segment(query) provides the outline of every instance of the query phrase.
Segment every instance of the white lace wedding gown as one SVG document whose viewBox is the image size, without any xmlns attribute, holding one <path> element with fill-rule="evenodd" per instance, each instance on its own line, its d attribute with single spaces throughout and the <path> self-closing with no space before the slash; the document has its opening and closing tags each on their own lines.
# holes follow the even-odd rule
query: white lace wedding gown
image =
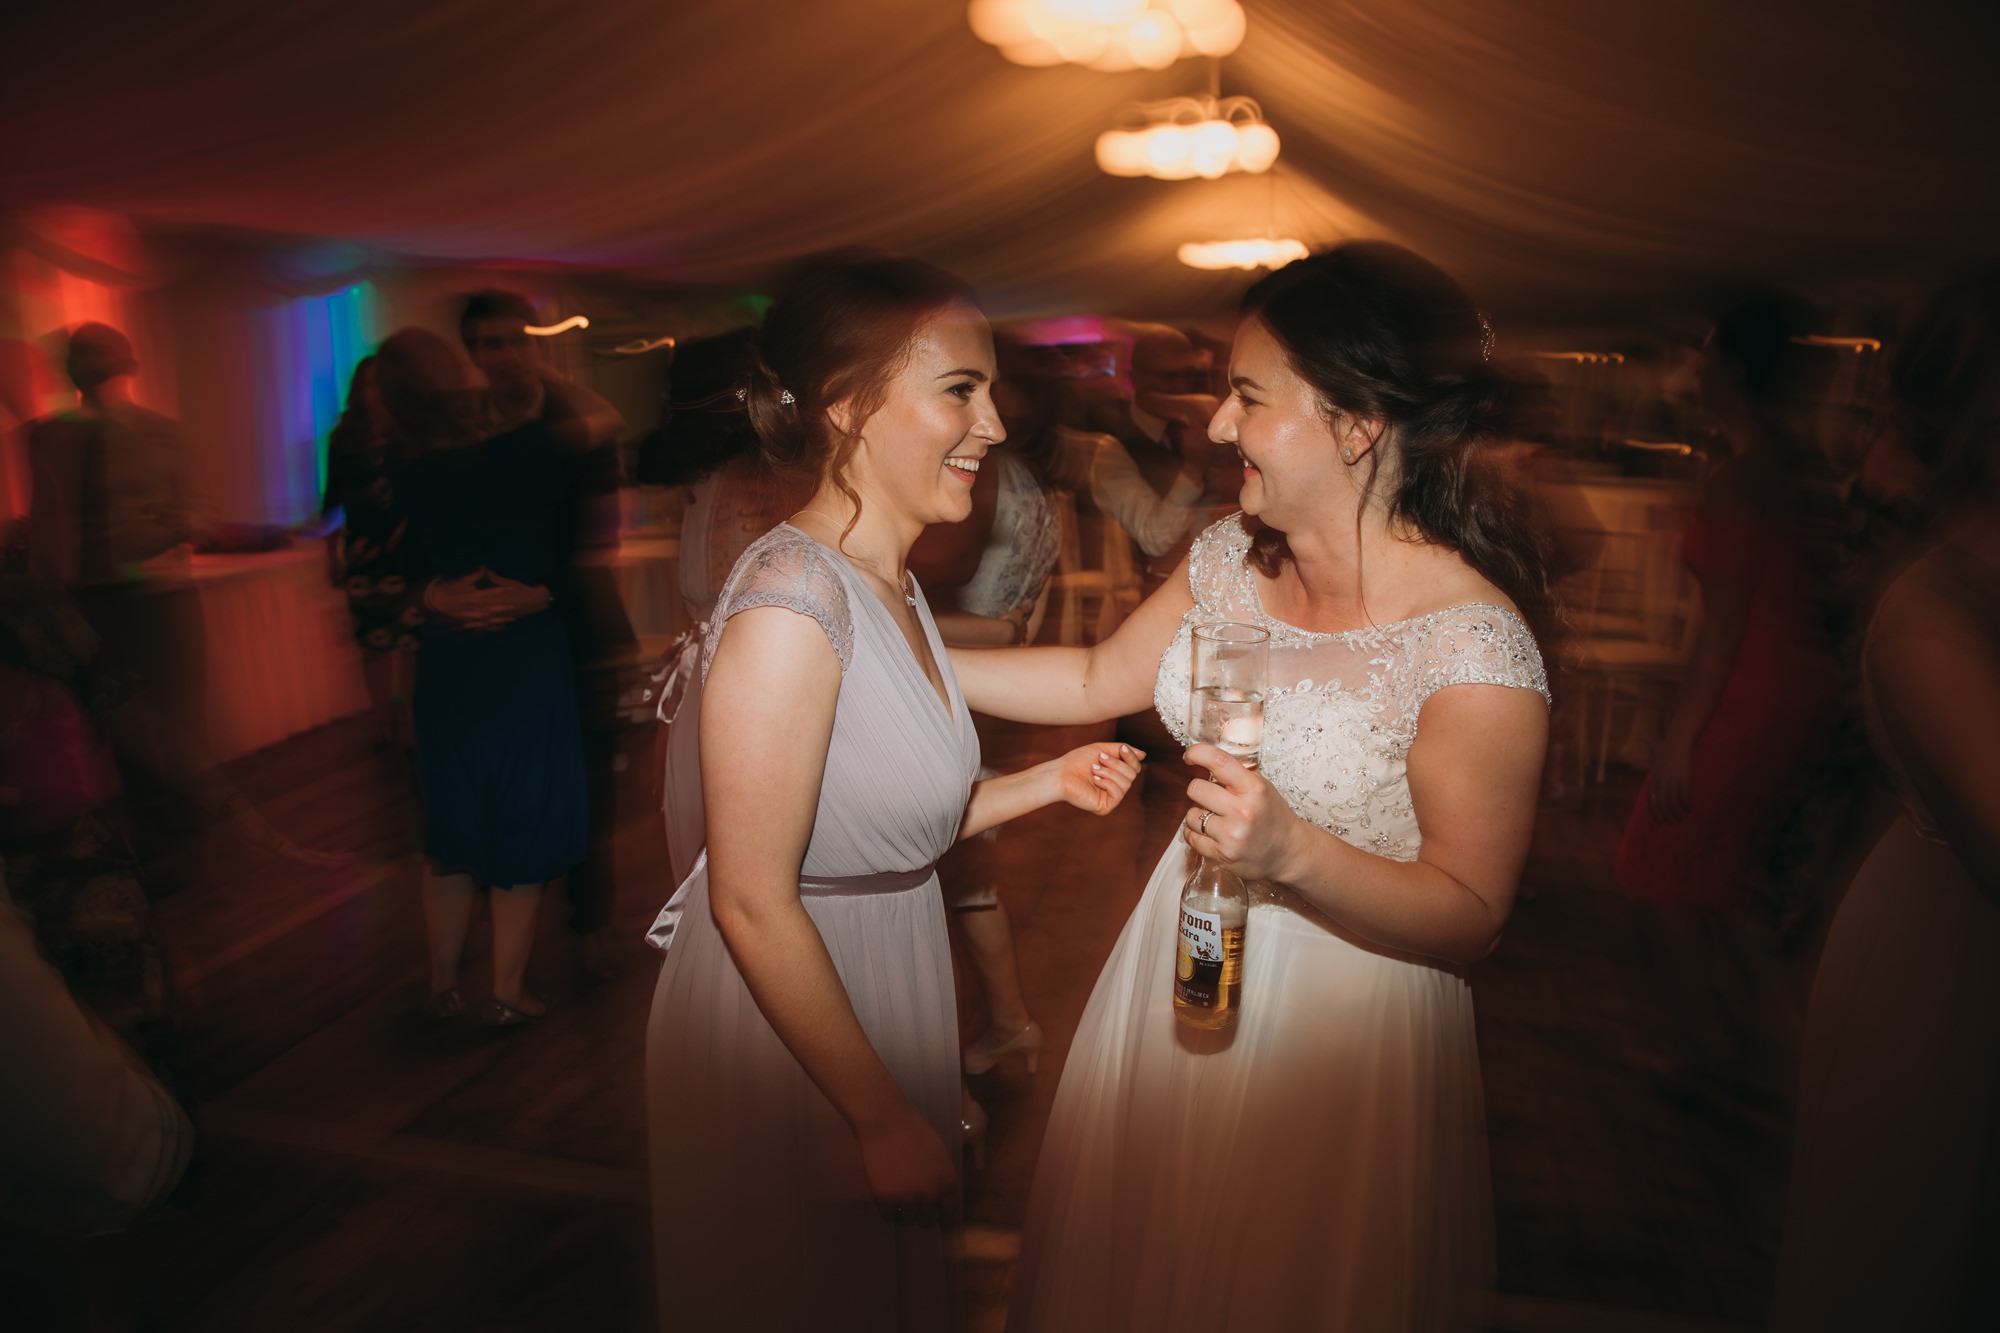
<svg viewBox="0 0 2000 1333">
<path fill-rule="evenodd" d="M 1246 932 L 1241 1016 L 1224 1041 L 1179 1027 L 1170 1001 L 1178 895 L 1191 855 L 1177 833 L 1101 973 L 1068 1058 L 1033 1185 L 1009 1328 L 1018 1332 L 1346 1330 L 1356 1333 L 1483 1328 L 1492 1273 L 1492 1226 L 1483 1106 L 1470 992 L 1459 970 L 1352 940 L 1299 898 L 1260 886 Z M 1352 844 L 1396 860 L 1415 859 L 1421 838 L 1404 771 L 1425 699 L 1442 687 L 1479 682 L 1548 692 L 1540 656 L 1529 630 L 1514 613 L 1490 604 L 1461 605 L 1405 622 L 1338 634 L 1311 634 L 1266 617 L 1259 603 L 1239 517 L 1208 528 L 1190 553 L 1194 606 L 1162 659 L 1155 704 L 1177 738 L 1188 740 L 1189 630 L 1199 622 L 1228 619 L 1266 625 L 1272 644 L 1262 770 L 1298 812 Z"/>
</svg>

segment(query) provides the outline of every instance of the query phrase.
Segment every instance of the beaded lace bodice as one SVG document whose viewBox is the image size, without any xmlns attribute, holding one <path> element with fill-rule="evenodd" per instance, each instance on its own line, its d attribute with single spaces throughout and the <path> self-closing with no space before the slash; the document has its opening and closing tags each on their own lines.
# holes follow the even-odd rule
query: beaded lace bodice
<svg viewBox="0 0 2000 1333">
<path fill-rule="evenodd" d="M 1545 668 L 1530 630 L 1516 614 L 1495 604 L 1468 602 L 1405 621 L 1336 633 L 1307 632 L 1265 615 L 1248 561 L 1249 538 L 1239 514 L 1207 528 L 1190 552 L 1190 586 L 1195 601 L 1161 659 L 1154 702 L 1162 720 L 1182 744 L 1189 744 L 1190 634 L 1197 624 L 1225 620 L 1257 624 L 1270 632 L 1270 679 L 1261 752 L 1262 771 L 1298 814 L 1356 846 L 1395 860 L 1415 860 L 1421 840 L 1407 782 L 1406 763 L 1425 701 L 1438 690 L 1456 684 L 1483 683 L 1530 689 L 1549 699 Z"/>
</svg>

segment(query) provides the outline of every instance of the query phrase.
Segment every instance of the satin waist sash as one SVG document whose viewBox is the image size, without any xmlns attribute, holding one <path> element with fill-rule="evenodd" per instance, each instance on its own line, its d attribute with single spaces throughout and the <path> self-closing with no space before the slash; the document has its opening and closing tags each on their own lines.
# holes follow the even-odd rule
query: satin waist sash
<svg viewBox="0 0 2000 1333">
<path fill-rule="evenodd" d="M 936 873 L 933 865 L 909 871 L 889 871 L 842 877 L 800 877 L 799 890 L 801 897 L 861 897 L 905 892 L 923 885 Z M 647 933 L 647 941 L 663 952 L 669 948 L 683 916 L 688 893 L 696 878 L 706 874 L 706 851 L 704 847 L 689 874 L 677 888 Z"/>
<path fill-rule="evenodd" d="M 799 888 L 802 897 L 853 897 L 902 892 L 920 886 L 935 873 L 935 865 L 908 871 L 890 871 L 843 877 L 801 877 Z"/>
</svg>

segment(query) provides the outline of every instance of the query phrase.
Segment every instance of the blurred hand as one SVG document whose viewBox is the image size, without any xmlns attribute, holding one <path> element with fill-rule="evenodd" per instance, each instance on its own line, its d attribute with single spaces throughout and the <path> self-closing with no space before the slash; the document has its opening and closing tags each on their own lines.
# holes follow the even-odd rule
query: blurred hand
<svg viewBox="0 0 2000 1333">
<path fill-rule="evenodd" d="M 907 1107 L 905 1112 L 884 1128 L 857 1136 L 871 1195 L 896 1220 L 929 1220 L 936 1217 L 940 1203 L 958 1185 L 957 1161 L 933 1128 L 913 1107 Z"/>
<path fill-rule="evenodd" d="M 1129 746 L 1113 742 L 1098 742 L 1079 747 L 1057 760 L 1058 793 L 1061 800 L 1088 813 L 1103 816 L 1116 808 L 1139 775 L 1144 753 Z"/>
<path fill-rule="evenodd" d="M 544 609 L 552 603 L 552 596 L 544 586 L 527 584 L 482 569 L 456 579 L 441 580 L 432 585 L 424 599 L 427 609 L 468 628 L 483 630 L 497 629 L 521 617 Z"/>
<path fill-rule="evenodd" d="M 1214 745 L 1196 744 L 1183 753 L 1186 761 L 1209 772 L 1213 780 L 1198 778 L 1189 783 L 1188 793 L 1192 806 L 1183 820 L 1187 843 L 1196 853 L 1229 869 L 1243 879 L 1283 881 L 1301 836 L 1308 827 L 1269 781 Z"/>
</svg>

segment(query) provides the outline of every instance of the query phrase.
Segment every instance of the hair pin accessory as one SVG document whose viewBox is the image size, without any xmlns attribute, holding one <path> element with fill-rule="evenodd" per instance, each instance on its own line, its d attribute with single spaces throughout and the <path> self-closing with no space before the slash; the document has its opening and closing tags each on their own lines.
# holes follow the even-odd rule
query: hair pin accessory
<svg viewBox="0 0 2000 1333">
<path fill-rule="evenodd" d="M 1482 361 L 1491 361 L 1496 340 L 1494 331 L 1490 322 L 1484 312 L 1476 312 L 1480 330 L 1480 349 Z"/>
</svg>

